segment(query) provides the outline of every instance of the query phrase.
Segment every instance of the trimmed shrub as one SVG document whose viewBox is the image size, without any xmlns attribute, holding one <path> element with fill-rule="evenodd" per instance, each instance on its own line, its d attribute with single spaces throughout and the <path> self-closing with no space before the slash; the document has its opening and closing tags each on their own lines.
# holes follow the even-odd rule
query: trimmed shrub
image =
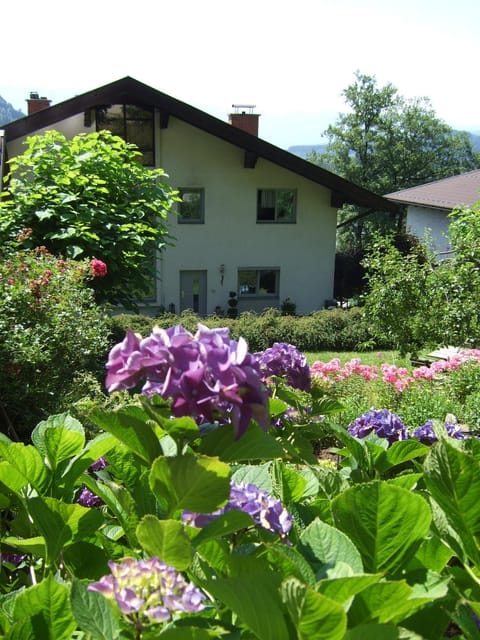
<svg viewBox="0 0 480 640">
<path fill-rule="evenodd" d="M 345 310 L 322 310 L 307 316 L 285 316 L 277 309 L 271 308 L 259 314 L 249 311 L 241 313 L 237 319 L 212 315 L 203 319 L 190 310 L 178 315 L 166 313 L 156 317 L 122 314 L 111 317 L 111 333 L 116 342 L 122 339 L 128 329 L 145 336 L 149 334 L 153 326 L 167 328 L 178 323 L 194 334 L 199 322 L 211 328 L 223 326 L 229 328 L 231 337 L 236 340 L 241 336 L 248 342 L 251 352 L 260 351 L 270 347 L 276 342 L 284 342 L 292 344 L 302 351 L 338 351 L 365 350 L 375 348 L 390 348 L 389 344 L 385 341 L 375 343 L 372 338 L 367 320 L 360 308 Z"/>
</svg>

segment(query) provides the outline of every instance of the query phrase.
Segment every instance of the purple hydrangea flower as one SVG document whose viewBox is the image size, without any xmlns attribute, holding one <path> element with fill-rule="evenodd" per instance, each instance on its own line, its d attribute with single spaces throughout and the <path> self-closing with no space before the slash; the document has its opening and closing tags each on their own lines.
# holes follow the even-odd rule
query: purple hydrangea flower
<svg viewBox="0 0 480 640">
<path fill-rule="evenodd" d="M 370 411 L 360 416 L 353 422 L 349 425 L 348 430 L 350 434 L 358 438 L 363 438 L 373 432 L 379 437 L 386 438 L 390 445 L 397 441 L 408 439 L 409 436 L 407 428 L 399 416 L 385 409 L 376 410 L 372 408 Z"/>
<path fill-rule="evenodd" d="M 172 567 L 154 557 L 148 560 L 137 560 L 133 558 L 126 558 L 121 563 L 109 562 L 111 574 L 103 577 L 98 581 L 89 585 L 87 590 L 100 592 L 109 599 L 115 600 L 121 612 L 127 616 L 133 615 L 143 617 L 145 622 L 163 622 L 169 620 L 174 612 L 196 613 L 203 610 L 205 596 L 197 587 L 187 581 Z"/>
<path fill-rule="evenodd" d="M 229 329 L 209 329 L 199 323 L 195 336 L 179 325 L 165 330 L 155 327 L 149 337 L 143 339 L 129 331 L 124 340 L 113 348 L 108 356 L 106 386 L 110 392 L 121 389 L 129 389 L 144 381 L 142 393 L 149 395 L 157 393 L 163 397 L 172 399 L 172 412 L 176 417 L 193 416 L 199 422 L 213 422 L 218 419 L 227 419 L 233 424 L 237 438 L 243 434 L 252 418 L 265 429 L 269 427 L 268 408 L 268 393 L 262 381 L 257 361 L 249 352 L 243 337 L 236 341 L 229 339 Z"/>
<path fill-rule="evenodd" d="M 412 433 L 412 437 L 419 439 L 423 444 L 432 444 L 438 440 L 438 439 L 433 428 L 433 423 L 431 419 L 423 425 L 415 429 Z M 465 438 L 465 434 L 461 431 L 460 426 L 456 423 L 445 422 L 445 426 L 448 436 L 462 440 Z"/>
<path fill-rule="evenodd" d="M 10 553 L 0 553 L 0 559 L 1 563 L 7 563 L 18 567 L 25 559 L 27 557 L 26 554 Z"/>
<path fill-rule="evenodd" d="M 108 463 L 104 457 L 102 456 L 93 463 L 89 468 L 92 472 L 100 471 L 101 470 L 105 469 L 108 465 Z"/>
<path fill-rule="evenodd" d="M 91 508 L 95 507 L 99 507 L 104 504 L 103 500 L 97 496 L 87 488 L 85 486 L 81 492 L 76 501 L 76 502 L 82 506 Z"/>
<path fill-rule="evenodd" d="M 311 380 L 310 369 L 306 357 L 293 345 L 286 343 L 274 343 L 273 346 L 255 354 L 256 359 L 259 363 L 261 372 L 265 379 L 274 376 L 283 377 L 290 386 L 305 391 L 309 391 L 311 387 Z"/>
<path fill-rule="evenodd" d="M 286 538 L 292 526 L 293 519 L 290 513 L 283 507 L 282 503 L 271 496 L 265 491 L 250 483 L 243 483 L 237 484 L 232 481 L 229 500 L 226 506 L 210 514 L 200 514 L 188 511 L 183 511 L 182 520 L 196 527 L 202 528 L 224 513 L 233 510 L 240 510 L 251 516 L 255 524 L 260 526 L 269 531 L 279 533 L 282 538 Z"/>
</svg>

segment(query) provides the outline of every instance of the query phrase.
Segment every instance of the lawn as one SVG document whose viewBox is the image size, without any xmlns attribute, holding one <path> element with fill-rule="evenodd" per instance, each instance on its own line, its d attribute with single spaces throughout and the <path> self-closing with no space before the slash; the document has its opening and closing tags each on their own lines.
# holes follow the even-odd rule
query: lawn
<svg viewBox="0 0 480 640">
<path fill-rule="evenodd" d="M 337 352 L 323 351 L 321 352 L 309 352 L 305 354 L 310 365 L 317 361 L 328 362 L 334 358 L 338 358 L 343 365 L 355 358 L 359 358 L 363 364 L 380 366 L 382 363 L 393 364 L 399 367 L 411 367 L 409 357 L 401 357 L 397 351 L 382 351 L 360 352 Z"/>
</svg>

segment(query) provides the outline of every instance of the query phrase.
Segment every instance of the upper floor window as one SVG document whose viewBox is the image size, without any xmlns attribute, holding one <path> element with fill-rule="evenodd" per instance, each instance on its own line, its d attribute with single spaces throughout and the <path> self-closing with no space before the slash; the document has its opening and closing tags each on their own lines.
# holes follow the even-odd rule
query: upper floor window
<svg viewBox="0 0 480 640">
<path fill-rule="evenodd" d="M 279 269 L 271 268 L 267 269 L 239 269 L 238 274 L 238 287 L 240 296 L 259 296 L 278 297 L 279 291 L 279 281 L 280 273 Z"/>
<path fill-rule="evenodd" d="M 154 149 L 154 115 L 152 109 L 146 109 L 132 105 L 117 105 L 119 104 L 106 107 L 97 107 L 96 112 L 96 125 L 97 131 L 102 130 L 108 130 L 113 134 L 122 137 L 126 142 L 135 144 L 142 154 L 141 163 L 146 166 L 155 166 Z"/>
<path fill-rule="evenodd" d="M 257 195 L 257 222 L 295 223 L 296 219 L 296 191 L 284 189 L 259 189 Z"/>
<path fill-rule="evenodd" d="M 200 224 L 204 223 L 204 189 L 200 188 L 180 188 L 179 191 L 180 202 L 178 204 L 178 223 L 196 224 Z"/>
</svg>

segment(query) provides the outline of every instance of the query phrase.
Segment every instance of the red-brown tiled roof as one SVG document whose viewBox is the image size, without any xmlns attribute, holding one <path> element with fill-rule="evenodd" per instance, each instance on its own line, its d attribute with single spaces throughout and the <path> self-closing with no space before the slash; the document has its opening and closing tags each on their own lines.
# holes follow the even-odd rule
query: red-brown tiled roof
<svg viewBox="0 0 480 640">
<path fill-rule="evenodd" d="M 450 210 L 456 207 L 463 206 L 470 206 L 480 200 L 480 168 L 466 173 L 439 180 L 429 183 L 391 193 L 384 196 L 388 200 L 406 204 L 416 204 L 420 206 Z"/>
</svg>

